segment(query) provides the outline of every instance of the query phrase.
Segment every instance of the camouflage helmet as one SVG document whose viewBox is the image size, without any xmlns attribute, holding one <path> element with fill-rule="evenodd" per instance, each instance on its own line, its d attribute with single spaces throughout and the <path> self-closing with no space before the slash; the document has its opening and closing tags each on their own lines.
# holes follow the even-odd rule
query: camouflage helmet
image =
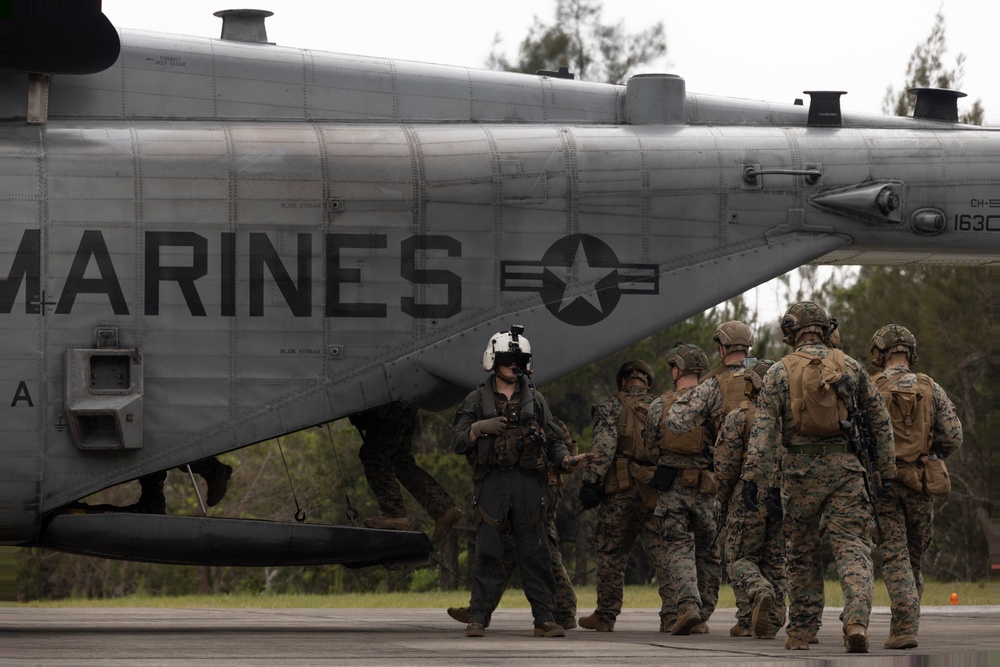
<svg viewBox="0 0 1000 667">
<path fill-rule="evenodd" d="M 745 394 L 749 397 L 755 396 L 761 389 L 764 377 L 768 370 L 775 362 L 769 359 L 756 359 L 744 370 L 744 378 L 746 382 L 746 387 Z"/>
<path fill-rule="evenodd" d="M 616 378 L 616 388 L 621 389 L 624 381 L 633 378 L 637 378 L 641 379 L 646 383 L 647 387 L 652 387 L 655 376 L 651 367 L 645 362 L 641 360 L 632 360 L 622 364 L 619 369 Z"/>
<path fill-rule="evenodd" d="M 666 360 L 669 366 L 678 368 L 682 375 L 690 373 L 696 373 L 700 376 L 709 366 L 709 361 L 707 356 L 703 350 L 698 346 L 677 341 L 674 346 L 668 353 Z"/>
<path fill-rule="evenodd" d="M 718 326 L 713 335 L 713 341 L 726 348 L 728 352 L 741 350 L 748 351 L 754 342 L 754 338 L 753 333 L 749 326 L 737 320 L 732 320 L 723 323 Z"/>
<path fill-rule="evenodd" d="M 791 305 L 781 319 L 780 325 L 783 336 L 783 341 L 793 347 L 798 337 L 804 333 L 811 332 L 816 333 L 825 340 L 831 331 L 831 318 L 825 308 L 811 301 L 803 301 Z"/>
<path fill-rule="evenodd" d="M 877 331 L 871 339 L 870 348 L 874 365 L 884 367 L 888 356 L 895 352 L 906 352 L 908 364 L 913 365 L 917 360 L 915 336 L 906 328 L 901 325 L 893 323 L 884 326 Z"/>
</svg>

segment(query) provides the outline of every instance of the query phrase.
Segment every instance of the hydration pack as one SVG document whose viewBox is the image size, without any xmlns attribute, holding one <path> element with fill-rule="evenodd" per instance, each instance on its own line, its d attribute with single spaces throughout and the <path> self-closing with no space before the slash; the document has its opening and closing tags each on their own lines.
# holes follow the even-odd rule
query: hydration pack
<svg viewBox="0 0 1000 667">
<path fill-rule="evenodd" d="M 793 422 L 799 434 L 815 436 L 830 436 L 841 432 L 840 422 L 847 419 L 847 407 L 838 395 L 834 385 L 844 375 L 846 366 L 844 352 L 832 348 L 826 357 L 820 357 L 800 350 L 785 356 L 782 360 L 787 372 Z"/>
<path fill-rule="evenodd" d="M 666 422 L 670 408 L 680 395 L 675 391 L 669 391 L 662 395 L 663 409 L 661 421 L 661 439 L 659 445 L 662 450 L 674 454 L 691 455 L 700 453 L 704 446 L 703 426 L 699 426 L 687 432 L 677 435 L 671 432 Z"/>
<path fill-rule="evenodd" d="M 892 422 L 896 459 L 908 462 L 915 462 L 920 456 L 929 455 L 932 443 L 933 401 L 933 382 L 929 376 L 922 374 L 916 374 L 916 382 L 911 384 L 899 382 L 907 375 L 901 375 L 895 382 L 879 372 L 874 378 L 876 385 L 883 397 Z"/>
<path fill-rule="evenodd" d="M 617 449 L 619 455 L 644 462 L 651 463 L 643 442 L 643 434 L 650 405 L 653 399 L 650 395 L 632 396 L 625 392 L 619 392 L 617 398 L 622 407 L 617 422 Z"/>
<path fill-rule="evenodd" d="M 721 430 L 722 422 L 731 411 L 739 407 L 746 397 L 745 392 L 746 384 L 743 366 L 719 366 L 701 380 L 703 384 L 709 377 L 715 377 L 719 385 L 723 406 L 720 417 L 715 424 L 716 432 Z"/>
</svg>

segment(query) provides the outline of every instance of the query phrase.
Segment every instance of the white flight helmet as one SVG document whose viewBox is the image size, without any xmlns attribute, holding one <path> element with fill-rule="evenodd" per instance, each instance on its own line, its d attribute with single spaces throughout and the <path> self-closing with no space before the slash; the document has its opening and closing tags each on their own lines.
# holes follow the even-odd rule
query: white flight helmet
<svg viewBox="0 0 1000 667">
<path fill-rule="evenodd" d="M 517 368 L 529 373 L 532 369 L 531 358 L 531 346 L 527 338 L 523 336 L 524 327 L 520 325 L 512 325 L 510 331 L 497 333 L 492 336 L 483 354 L 483 369 L 488 372 L 493 371 L 498 363 L 505 365 L 513 361 Z"/>
</svg>

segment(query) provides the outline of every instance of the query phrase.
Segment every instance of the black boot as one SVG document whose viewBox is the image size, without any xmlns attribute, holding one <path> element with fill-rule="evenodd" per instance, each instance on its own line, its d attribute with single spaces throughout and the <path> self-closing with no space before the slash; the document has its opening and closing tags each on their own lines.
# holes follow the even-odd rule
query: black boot
<svg viewBox="0 0 1000 667">
<path fill-rule="evenodd" d="M 166 470 L 138 478 L 141 488 L 141 494 L 139 499 L 135 504 L 121 508 L 125 511 L 137 513 L 160 514 L 165 514 L 165 505 L 164 484 L 166 477 Z"/>
<path fill-rule="evenodd" d="M 211 457 L 191 464 L 191 469 L 205 480 L 207 485 L 206 505 L 212 508 L 221 501 L 227 492 L 228 482 L 232 475 L 232 468 L 220 462 L 217 458 Z"/>
</svg>

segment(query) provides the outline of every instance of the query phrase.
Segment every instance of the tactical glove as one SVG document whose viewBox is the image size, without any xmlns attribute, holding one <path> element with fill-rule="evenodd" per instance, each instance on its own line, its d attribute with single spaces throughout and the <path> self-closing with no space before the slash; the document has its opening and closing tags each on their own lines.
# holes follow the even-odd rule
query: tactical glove
<svg viewBox="0 0 1000 667">
<path fill-rule="evenodd" d="M 581 487 L 579 494 L 579 499 L 584 510 L 590 510 L 600 505 L 603 501 L 604 497 L 602 484 L 598 482 L 584 482 Z"/>
<path fill-rule="evenodd" d="M 764 504 L 766 509 L 768 518 L 773 521 L 778 522 L 783 519 L 783 513 L 781 497 L 779 488 L 768 487 Z"/>
<path fill-rule="evenodd" d="M 474 438 L 479 438 L 485 435 L 498 435 L 502 433 L 508 423 L 506 417 L 499 416 L 474 422 L 471 427 L 471 432 Z"/>
<path fill-rule="evenodd" d="M 742 501 L 744 506 L 749 512 L 756 513 L 759 511 L 758 498 L 758 488 L 755 481 L 748 481 L 744 480 L 742 487 L 741 494 Z"/>
<path fill-rule="evenodd" d="M 669 491 L 673 484 L 678 472 L 676 468 L 664 465 L 658 465 L 649 483 L 650 488 L 663 492 Z"/>
</svg>

